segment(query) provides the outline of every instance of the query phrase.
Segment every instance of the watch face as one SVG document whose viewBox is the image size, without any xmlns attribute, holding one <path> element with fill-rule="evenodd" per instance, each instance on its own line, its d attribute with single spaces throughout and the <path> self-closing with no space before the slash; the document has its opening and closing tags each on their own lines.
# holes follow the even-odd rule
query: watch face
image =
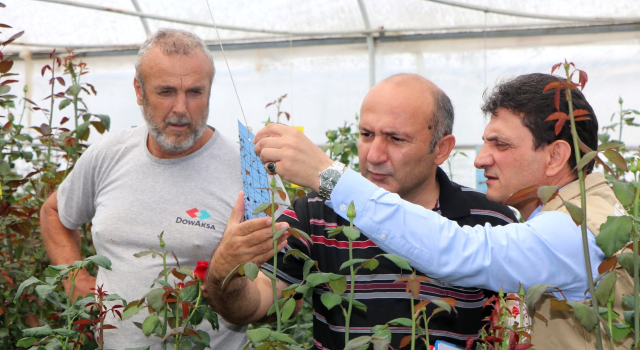
<svg viewBox="0 0 640 350">
<path fill-rule="evenodd" d="M 334 169 L 326 169 L 326 170 L 322 172 L 321 177 L 320 187 L 324 190 L 330 192 L 335 186 L 337 182 L 340 178 L 342 173 Z"/>
</svg>

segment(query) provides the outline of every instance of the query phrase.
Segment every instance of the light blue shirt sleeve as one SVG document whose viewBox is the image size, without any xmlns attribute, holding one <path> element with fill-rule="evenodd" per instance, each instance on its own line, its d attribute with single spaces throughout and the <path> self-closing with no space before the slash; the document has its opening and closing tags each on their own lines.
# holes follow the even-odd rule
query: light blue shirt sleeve
<svg viewBox="0 0 640 350">
<path fill-rule="evenodd" d="M 378 187 L 349 168 L 341 178 L 326 204 L 346 220 L 346 211 L 350 202 L 354 201 L 357 216 L 354 223 L 364 234 L 385 251 L 409 259 L 413 267 L 431 277 L 450 284 L 466 287 L 478 287 L 496 291 L 502 286 L 506 292 L 518 292 L 520 281 L 527 290 L 531 285 L 548 284 L 560 288 L 569 300 L 584 300 L 588 287 L 581 231 L 567 214 L 556 212 L 544 212 L 535 214 L 525 223 L 493 227 L 489 224 L 463 227 L 423 207 L 402 200 L 399 196 Z M 606 256 L 595 242 L 595 236 L 589 232 L 588 242 L 593 273 L 597 276 L 597 268 Z"/>
</svg>

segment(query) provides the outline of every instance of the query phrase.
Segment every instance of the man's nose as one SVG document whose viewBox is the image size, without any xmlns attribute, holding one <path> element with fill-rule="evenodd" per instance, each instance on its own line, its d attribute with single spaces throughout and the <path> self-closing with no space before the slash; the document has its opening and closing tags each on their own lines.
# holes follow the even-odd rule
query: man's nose
<svg viewBox="0 0 640 350">
<path fill-rule="evenodd" d="M 491 161 L 491 156 L 489 154 L 488 148 L 486 144 L 483 144 L 483 145 L 478 152 L 474 161 L 474 166 L 479 169 L 485 168 L 490 165 L 491 165 L 492 159 Z"/>
<path fill-rule="evenodd" d="M 172 112 L 177 115 L 185 115 L 187 112 L 187 101 L 186 94 L 182 93 L 178 93 L 174 101 L 173 108 Z"/>
<path fill-rule="evenodd" d="M 367 154 L 367 161 L 371 164 L 382 164 L 388 160 L 388 151 L 387 142 L 381 137 L 375 137 L 373 141 L 371 142 L 369 150 Z"/>
</svg>

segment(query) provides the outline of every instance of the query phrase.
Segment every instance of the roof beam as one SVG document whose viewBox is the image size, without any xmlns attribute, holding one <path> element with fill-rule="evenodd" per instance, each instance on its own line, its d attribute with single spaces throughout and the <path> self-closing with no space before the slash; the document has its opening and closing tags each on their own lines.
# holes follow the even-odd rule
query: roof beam
<svg viewBox="0 0 640 350">
<path fill-rule="evenodd" d="M 565 16 L 543 15 L 498 9 L 484 6 L 478 6 L 451 0 L 422 0 L 440 4 L 489 13 L 519 17 L 538 19 L 578 22 L 588 22 L 592 23 L 605 22 L 631 22 L 640 21 L 640 17 L 616 18 L 611 18 L 597 17 L 593 18 L 570 16 Z"/>
</svg>

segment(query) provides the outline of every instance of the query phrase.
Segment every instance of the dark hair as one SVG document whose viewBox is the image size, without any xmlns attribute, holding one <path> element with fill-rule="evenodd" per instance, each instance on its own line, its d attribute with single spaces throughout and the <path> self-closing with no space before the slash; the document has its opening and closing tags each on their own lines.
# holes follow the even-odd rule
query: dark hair
<svg viewBox="0 0 640 350">
<path fill-rule="evenodd" d="M 450 99 L 443 91 L 434 85 L 432 92 L 435 103 L 433 117 L 433 127 L 432 138 L 429 150 L 429 153 L 433 153 L 437 143 L 444 136 L 452 134 L 454 119 L 454 109 Z"/>
<path fill-rule="evenodd" d="M 534 141 L 534 149 L 536 150 L 557 140 L 563 140 L 569 143 L 572 151 L 568 163 L 572 172 L 576 172 L 576 165 L 574 145 L 572 140 L 570 122 L 566 122 L 557 136 L 555 132 L 556 121 L 544 121 L 548 116 L 557 111 L 554 102 L 554 96 L 555 88 L 543 94 L 543 88 L 553 81 L 564 81 L 565 79 L 550 74 L 535 73 L 519 76 L 513 79 L 500 82 L 488 96 L 486 92 L 483 96 L 484 102 L 481 111 L 494 115 L 500 107 L 506 109 L 521 117 L 523 125 L 532 133 Z M 598 139 L 597 135 L 598 129 L 598 123 L 595 113 L 583 94 L 577 87 L 571 90 L 573 109 L 583 109 L 589 111 L 588 120 L 576 122 L 576 127 L 580 140 L 587 146 L 593 150 L 597 149 Z M 560 94 L 560 111 L 569 114 L 567 99 L 563 89 Z M 590 174 L 594 166 L 594 160 L 583 169 Z"/>
</svg>

